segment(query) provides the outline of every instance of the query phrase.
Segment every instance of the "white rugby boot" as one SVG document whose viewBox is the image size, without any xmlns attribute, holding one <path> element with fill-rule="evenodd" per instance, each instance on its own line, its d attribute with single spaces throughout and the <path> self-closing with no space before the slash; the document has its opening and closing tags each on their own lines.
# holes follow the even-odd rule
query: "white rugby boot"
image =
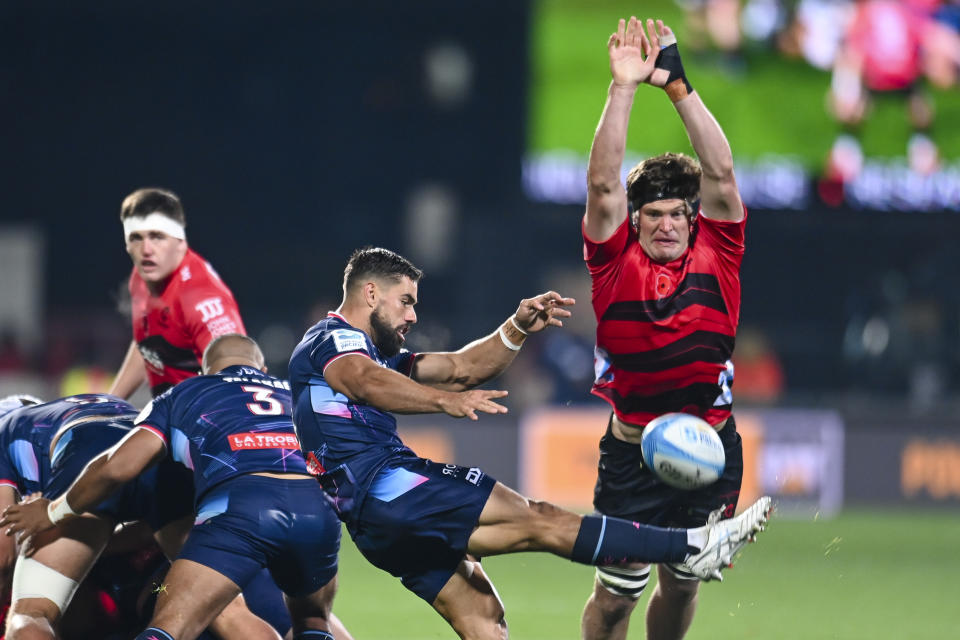
<svg viewBox="0 0 960 640">
<path fill-rule="evenodd" d="M 765 495 L 735 518 L 720 520 L 723 509 L 718 509 L 710 514 L 706 525 L 691 531 L 692 537 L 707 540 L 698 553 L 687 555 L 683 568 L 704 581 L 717 580 L 722 581 L 721 569 L 732 566 L 733 556 L 745 545 L 755 539 L 757 533 L 764 529 L 772 509 L 772 499 Z"/>
</svg>

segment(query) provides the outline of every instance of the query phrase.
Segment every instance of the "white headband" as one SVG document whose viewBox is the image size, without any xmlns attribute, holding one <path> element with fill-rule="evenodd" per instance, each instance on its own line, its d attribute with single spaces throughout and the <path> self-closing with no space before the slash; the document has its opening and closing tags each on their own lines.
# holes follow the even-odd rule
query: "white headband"
<svg viewBox="0 0 960 640">
<path fill-rule="evenodd" d="M 162 232 L 169 236 L 179 239 L 185 239 L 185 229 L 183 225 L 165 215 L 158 212 L 153 212 L 144 217 L 128 217 L 123 222 L 125 242 L 129 240 L 131 234 L 135 232 L 156 231 Z"/>
</svg>

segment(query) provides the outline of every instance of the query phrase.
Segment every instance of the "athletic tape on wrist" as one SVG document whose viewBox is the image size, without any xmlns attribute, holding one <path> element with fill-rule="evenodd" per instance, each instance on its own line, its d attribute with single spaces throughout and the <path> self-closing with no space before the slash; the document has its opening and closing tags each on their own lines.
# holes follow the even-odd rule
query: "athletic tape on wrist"
<svg viewBox="0 0 960 640">
<path fill-rule="evenodd" d="M 669 75 L 664 88 L 671 100 L 676 102 L 686 97 L 694 91 L 686 77 L 677 45 L 676 37 L 672 34 L 661 37 L 661 48 L 655 64 L 655 68 L 666 70 Z"/>
<path fill-rule="evenodd" d="M 503 343 L 505 347 L 513 351 L 518 351 L 522 348 L 522 344 L 516 344 L 511 341 L 506 335 L 504 331 L 502 325 L 498 331 L 500 338 Z"/>
<path fill-rule="evenodd" d="M 515 319 L 515 316 L 509 316 L 509 320 L 517 331 L 524 335 L 529 335 L 527 331 L 521 328 Z"/>
<path fill-rule="evenodd" d="M 48 504 L 47 511 L 48 517 L 52 523 L 56 525 L 66 517 L 79 515 L 69 506 L 65 494 L 61 500 L 59 500 L 59 505 L 57 500 L 52 501 Z"/>
</svg>

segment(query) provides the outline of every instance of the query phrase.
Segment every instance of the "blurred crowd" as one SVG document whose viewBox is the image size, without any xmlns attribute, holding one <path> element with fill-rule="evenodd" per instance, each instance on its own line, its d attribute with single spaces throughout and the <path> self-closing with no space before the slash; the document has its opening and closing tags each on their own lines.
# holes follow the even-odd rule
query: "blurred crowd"
<svg viewBox="0 0 960 640">
<path fill-rule="evenodd" d="M 936 122 L 936 109 L 927 87 L 945 89 L 956 86 L 960 64 L 960 0 L 676 0 L 684 9 L 691 45 L 712 48 L 721 55 L 726 67 L 735 71 L 742 67 L 744 48 L 761 46 L 804 61 L 832 74 L 826 99 L 827 110 L 838 123 L 839 132 L 827 159 L 825 178 L 829 184 L 841 185 L 855 179 L 863 166 L 863 153 L 858 135 L 876 100 L 890 98 L 901 102 L 912 131 L 904 152 L 912 171 L 927 176 L 938 169 L 941 155 L 930 134 Z M 828 188 L 824 195 L 836 193 Z"/>
</svg>

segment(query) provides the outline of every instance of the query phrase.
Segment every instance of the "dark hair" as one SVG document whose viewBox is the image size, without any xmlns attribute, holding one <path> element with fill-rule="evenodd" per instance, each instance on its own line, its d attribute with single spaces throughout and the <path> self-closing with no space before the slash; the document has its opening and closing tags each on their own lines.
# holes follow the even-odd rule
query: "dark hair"
<svg viewBox="0 0 960 640">
<path fill-rule="evenodd" d="M 629 173 L 627 179 L 627 195 L 632 211 L 637 212 L 647 203 L 659 200 L 677 198 L 684 200 L 689 204 L 688 218 L 692 218 L 695 213 L 692 206 L 699 199 L 701 170 L 698 161 L 686 155 L 677 153 L 666 153 L 662 155 L 646 159 L 634 167 Z"/>
<path fill-rule="evenodd" d="M 154 212 L 160 213 L 174 220 L 182 225 L 186 226 L 185 216 L 182 205 L 178 197 L 171 191 L 158 188 L 141 188 L 128 195 L 124 200 L 121 206 L 120 218 L 122 222 L 130 217 L 144 217 Z"/>
<path fill-rule="evenodd" d="M 402 256 L 387 249 L 367 246 L 356 250 L 351 255 L 344 272 L 344 290 L 348 291 L 356 285 L 367 278 L 399 280 L 406 276 L 416 283 L 422 278 L 423 272 Z"/>
</svg>

